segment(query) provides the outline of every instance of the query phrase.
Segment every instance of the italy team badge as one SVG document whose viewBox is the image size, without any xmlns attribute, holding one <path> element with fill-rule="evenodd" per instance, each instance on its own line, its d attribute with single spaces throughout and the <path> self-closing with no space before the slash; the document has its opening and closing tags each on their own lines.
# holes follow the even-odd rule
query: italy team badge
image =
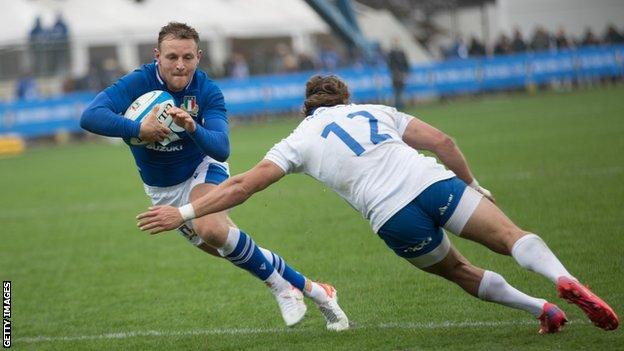
<svg viewBox="0 0 624 351">
<path fill-rule="evenodd" d="M 198 115 L 199 105 L 198 107 L 196 96 L 184 96 L 181 108 L 183 109 L 189 113 L 192 117 L 196 117 Z"/>
</svg>

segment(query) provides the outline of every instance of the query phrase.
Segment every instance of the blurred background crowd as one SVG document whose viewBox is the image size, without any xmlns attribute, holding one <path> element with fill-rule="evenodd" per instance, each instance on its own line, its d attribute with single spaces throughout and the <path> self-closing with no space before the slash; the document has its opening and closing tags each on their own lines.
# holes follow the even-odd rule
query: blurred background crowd
<svg viewBox="0 0 624 351">
<path fill-rule="evenodd" d="M 291 31 L 280 27 L 277 22 L 271 31 L 262 30 L 262 23 L 245 29 L 210 29 L 207 34 L 202 23 L 189 23 L 199 28 L 204 55 L 200 66 L 214 78 L 228 78 L 242 80 L 259 75 L 314 71 L 333 71 L 339 68 L 389 64 L 389 51 L 401 50 L 411 65 L 422 63 L 547 51 L 553 52 L 583 47 L 624 43 L 624 28 L 621 13 L 624 6 L 613 6 L 612 1 L 597 1 L 596 7 L 604 9 L 588 16 L 584 24 L 572 15 L 573 29 L 570 20 L 558 22 L 546 17 L 528 20 L 533 5 L 538 6 L 536 1 L 492 0 L 392 0 L 388 1 L 362 0 L 352 2 L 361 30 L 374 44 L 374 55 L 365 55 L 359 48 L 348 45 L 302 1 L 265 0 L 268 12 L 254 15 L 270 17 L 270 11 L 288 11 L 293 20 L 282 25 L 295 26 Z M 2 4 L 13 12 L 28 7 L 30 27 L 0 40 L 0 100 L 27 100 L 77 91 L 99 91 L 139 64 L 151 62 L 158 26 L 166 23 L 165 18 L 176 19 L 161 10 L 163 20 L 135 29 L 127 28 L 120 32 L 117 23 L 110 23 L 110 37 L 106 28 L 97 32 L 98 23 L 93 23 L 93 30 L 78 17 L 90 17 L 85 13 L 77 16 L 74 8 L 81 1 L 67 0 L 15 0 L 12 5 Z M 145 13 L 164 7 L 165 0 L 115 0 L 122 8 Z M 256 8 L 239 0 L 229 2 L 230 11 L 217 16 L 235 16 L 237 11 L 251 11 L 253 16 Z M 560 11 L 577 11 L 583 1 L 553 0 L 559 3 Z M 186 0 L 187 8 L 194 6 L 210 9 L 222 2 Z M 245 26 L 245 16 L 224 26 Z M 619 23 L 606 18 L 600 13 L 610 13 Z"/>
</svg>

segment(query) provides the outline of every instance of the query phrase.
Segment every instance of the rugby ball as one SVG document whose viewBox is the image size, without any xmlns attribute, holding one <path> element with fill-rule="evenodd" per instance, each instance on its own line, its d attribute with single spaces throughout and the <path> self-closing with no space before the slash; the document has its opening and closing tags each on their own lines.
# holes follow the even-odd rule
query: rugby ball
<svg viewBox="0 0 624 351">
<path fill-rule="evenodd" d="M 166 145 L 181 138 L 176 133 L 184 132 L 184 129 L 174 123 L 172 118 L 166 112 L 167 107 L 175 106 L 175 102 L 173 96 L 165 91 L 155 90 L 146 93 L 137 98 L 128 108 L 124 114 L 124 117 L 140 122 L 147 117 L 154 107 L 158 105 L 156 116 L 159 123 L 163 124 L 169 128 L 172 132 L 159 144 Z M 151 143 L 142 140 L 138 137 L 133 137 L 128 140 L 125 140 L 128 144 L 136 146 L 143 146 Z"/>
</svg>

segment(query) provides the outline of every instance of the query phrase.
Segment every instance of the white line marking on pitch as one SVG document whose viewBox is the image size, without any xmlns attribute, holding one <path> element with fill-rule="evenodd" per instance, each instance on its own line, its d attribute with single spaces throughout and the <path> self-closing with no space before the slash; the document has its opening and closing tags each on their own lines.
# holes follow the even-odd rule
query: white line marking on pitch
<svg viewBox="0 0 624 351">
<path fill-rule="evenodd" d="M 204 329 L 184 331 L 158 331 L 154 330 L 129 332 L 107 333 L 96 335 L 68 336 L 39 336 L 15 338 L 16 342 L 30 343 L 45 342 L 68 341 L 79 341 L 109 339 L 123 339 L 137 337 L 168 337 L 185 336 L 208 335 L 245 335 L 279 333 L 300 333 L 313 331 L 309 328 L 290 329 L 286 328 L 218 328 L 216 329 Z M 537 321 L 513 321 L 491 322 L 465 321 L 466 322 L 449 322 L 409 323 L 383 323 L 372 326 L 357 325 L 352 327 L 351 330 L 366 329 L 432 329 L 455 328 L 485 328 L 518 325 L 534 325 L 538 328 Z M 587 324 L 582 322 L 574 322 L 574 324 Z"/>
</svg>

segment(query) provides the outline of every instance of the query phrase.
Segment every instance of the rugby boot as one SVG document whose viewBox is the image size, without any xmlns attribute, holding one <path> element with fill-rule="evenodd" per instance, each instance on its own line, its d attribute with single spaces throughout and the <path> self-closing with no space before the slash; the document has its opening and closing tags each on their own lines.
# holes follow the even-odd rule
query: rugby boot
<svg viewBox="0 0 624 351">
<path fill-rule="evenodd" d="M 568 321 L 564 312 L 555 305 L 551 303 L 547 302 L 543 305 L 543 312 L 538 318 L 540 322 L 540 328 L 538 331 L 539 334 L 556 333 L 561 331 L 567 321 Z"/>
<path fill-rule="evenodd" d="M 303 301 L 303 295 L 301 291 L 291 286 L 291 287 L 280 292 L 275 295 L 277 301 L 283 318 L 288 327 L 294 326 L 302 320 L 307 310 L 307 307 Z"/>
<path fill-rule="evenodd" d="M 347 316 L 338 304 L 338 301 L 336 289 L 331 285 L 317 282 L 325 291 L 327 297 L 326 301 L 319 303 L 315 303 L 323 315 L 326 321 L 326 329 L 334 331 L 341 331 L 349 328 L 349 321 Z"/>
<path fill-rule="evenodd" d="M 616 329 L 619 325 L 619 321 L 617 316 L 611 307 L 588 288 L 572 278 L 566 277 L 560 277 L 557 282 L 557 289 L 559 296 L 568 302 L 577 305 L 584 312 L 594 325 L 607 331 Z"/>
</svg>

